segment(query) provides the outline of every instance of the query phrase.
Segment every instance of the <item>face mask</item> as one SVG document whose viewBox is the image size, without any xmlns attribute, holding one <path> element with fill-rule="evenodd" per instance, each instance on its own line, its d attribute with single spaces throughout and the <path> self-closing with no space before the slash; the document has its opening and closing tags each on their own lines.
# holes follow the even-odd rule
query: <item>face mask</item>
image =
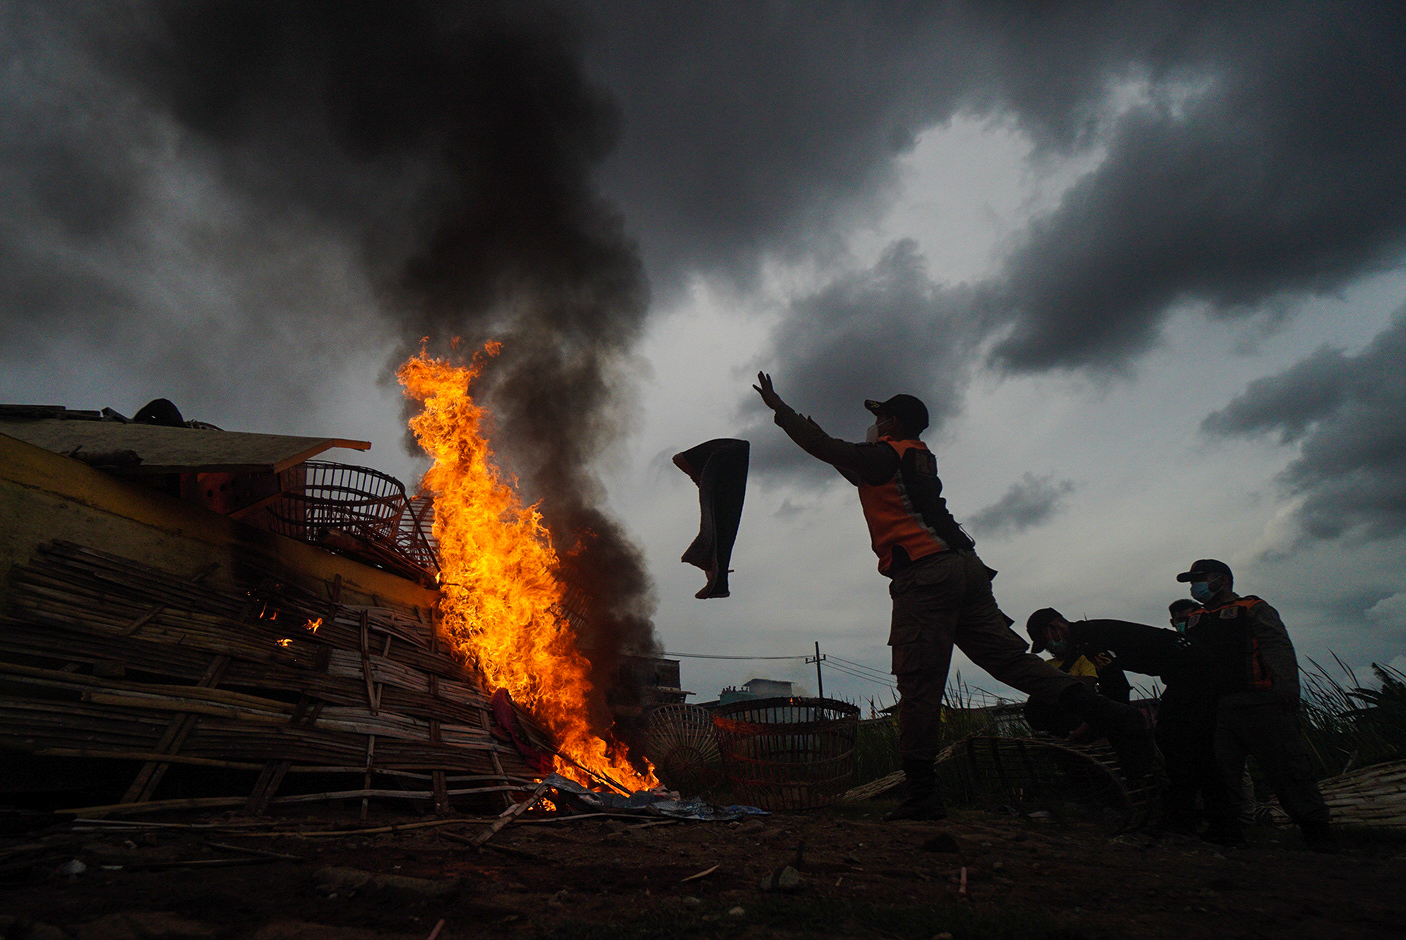
<svg viewBox="0 0 1406 940">
<path fill-rule="evenodd" d="M 1212 599 L 1216 592 L 1210 588 L 1209 582 L 1201 581 L 1203 582 L 1192 582 L 1190 586 L 1190 593 L 1192 598 L 1202 603 L 1206 603 Z"/>
<path fill-rule="evenodd" d="M 880 436 L 878 423 L 874 422 L 866 431 L 865 439 L 866 443 L 874 444 L 879 442 Z"/>
<path fill-rule="evenodd" d="M 1173 626 L 1178 633 L 1186 633 L 1187 624 L 1185 620 L 1177 620 L 1173 622 Z"/>
<path fill-rule="evenodd" d="M 1052 641 L 1048 644 L 1050 652 L 1056 657 L 1062 660 L 1066 658 L 1069 652 L 1069 642 L 1066 640 Z"/>
</svg>

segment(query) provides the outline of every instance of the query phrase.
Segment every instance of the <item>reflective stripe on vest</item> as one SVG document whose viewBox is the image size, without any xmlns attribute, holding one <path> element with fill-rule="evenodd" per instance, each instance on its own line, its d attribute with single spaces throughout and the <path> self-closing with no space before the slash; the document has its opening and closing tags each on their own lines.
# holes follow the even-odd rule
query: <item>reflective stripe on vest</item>
<svg viewBox="0 0 1406 940">
<path fill-rule="evenodd" d="M 949 546 L 919 512 L 906 489 L 902 472 L 902 461 L 908 451 L 917 450 L 932 459 L 932 476 L 936 479 L 936 460 L 921 441 L 912 440 L 900 441 L 885 437 L 880 440 L 897 451 L 900 464 L 893 477 L 879 485 L 859 484 L 859 496 L 871 537 L 871 545 L 879 559 L 878 570 L 886 575 L 893 564 L 893 549 L 900 545 L 912 561 L 947 550 Z"/>
</svg>

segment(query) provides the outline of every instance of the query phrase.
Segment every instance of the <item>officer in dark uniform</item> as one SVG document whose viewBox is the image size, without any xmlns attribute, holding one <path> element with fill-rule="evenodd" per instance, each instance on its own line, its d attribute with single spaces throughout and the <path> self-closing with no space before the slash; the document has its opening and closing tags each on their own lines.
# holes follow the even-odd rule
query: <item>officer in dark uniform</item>
<svg viewBox="0 0 1406 940">
<path fill-rule="evenodd" d="M 1075 646 L 1066 630 L 1051 636 L 1047 627 L 1048 615 L 1060 616 L 1051 607 L 1031 615 L 1027 622 L 1026 630 L 1031 639 L 1031 652 L 1039 654 L 1047 650 L 1052 654 L 1047 662 L 1064 672 L 1091 684 L 1102 695 L 1112 700 L 1127 704 L 1130 700 L 1131 686 L 1115 652 Z M 1036 732 L 1045 732 L 1073 743 L 1085 743 L 1093 739 L 1088 725 L 1052 701 L 1033 696 L 1025 703 L 1023 714 L 1027 724 Z"/>
<path fill-rule="evenodd" d="M 990 582 L 995 573 L 975 554 L 974 543 L 948 511 L 937 472 L 937 459 L 918 437 L 928 425 L 928 410 L 920 400 L 908 394 L 863 403 L 875 418 L 865 443 L 850 443 L 829 436 L 810 418 L 799 415 L 776 394 L 770 376 L 759 372 L 755 389 L 774 414 L 775 423 L 809 454 L 832 465 L 857 488 L 880 573 L 891 579 L 892 617 L 889 642 L 899 693 L 899 747 L 908 790 L 908 797 L 888 819 L 940 819 L 947 815 L 937 788 L 934 762 L 942 734 L 942 702 L 953 645 L 997 679 L 1028 693 L 1053 699 L 1110 738 L 1129 777 L 1136 780 L 1150 771 L 1154 751 L 1139 711 L 1099 696 L 1084 683 L 1032 655 L 994 599 Z"/>
<path fill-rule="evenodd" d="M 1170 626 L 1180 634 L 1185 634 L 1187 621 L 1191 612 L 1199 610 L 1201 605 L 1192 600 L 1185 598 L 1181 598 L 1170 603 L 1168 607 Z"/>
<path fill-rule="evenodd" d="M 1233 575 L 1226 563 L 1213 559 L 1199 559 L 1176 579 L 1189 584 L 1192 598 L 1204 606 L 1189 616 L 1186 635 L 1206 651 L 1217 694 L 1215 751 L 1224 784 L 1238 804 L 1247 755 L 1252 755 L 1286 813 L 1301 829 L 1308 847 L 1331 852 L 1337 845 L 1329 827 L 1329 811 L 1317 787 L 1311 757 L 1299 725 L 1300 690 L 1296 654 L 1278 611 L 1253 594 L 1242 597 L 1233 592 Z"/>
<path fill-rule="evenodd" d="M 1236 806 L 1225 789 L 1214 749 L 1216 701 L 1208 654 L 1189 637 L 1173 630 L 1118 620 L 1102 619 L 1069 622 L 1052 607 L 1033 613 L 1027 626 L 1032 635 L 1045 637 L 1047 643 L 1062 644 L 1071 655 L 1083 651 L 1110 650 L 1124 670 L 1160 677 L 1164 687 L 1156 721 L 1156 741 L 1164 756 L 1167 779 L 1159 831 L 1193 834 L 1198 824 L 1196 804 L 1198 793 L 1203 801 L 1208 824 L 1203 838 L 1226 845 L 1243 841 L 1235 822 Z"/>
</svg>

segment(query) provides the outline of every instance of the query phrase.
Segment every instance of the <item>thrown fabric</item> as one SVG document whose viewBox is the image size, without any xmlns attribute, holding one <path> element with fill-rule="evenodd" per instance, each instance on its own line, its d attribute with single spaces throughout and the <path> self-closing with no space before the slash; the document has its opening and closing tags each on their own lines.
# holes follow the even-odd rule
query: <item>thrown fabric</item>
<svg viewBox="0 0 1406 940">
<path fill-rule="evenodd" d="M 524 758 L 528 766 L 539 773 L 548 773 L 553 769 L 555 762 L 552 755 L 537 748 L 528 738 L 520 726 L 511 696 L 506 688 L 499 688 L 491 695 L 490 704 L 496 724 L 490 731 L 493 736 L 507 743 L 512 743 Z"/>
<path fill-rule="evenodd" d="M 695 596 L 700 599 L 729 596 L 728 567 L 742 512 L 748 468 L 750 446 L 747 441 L 735 439 L 713 439 L 675 455 L 672 461 L 690 477 L 699 488 L 701 519 L 699 533 L 680 560 L 700 568 L 709 576 L 706 585 Z"/>
</svg>

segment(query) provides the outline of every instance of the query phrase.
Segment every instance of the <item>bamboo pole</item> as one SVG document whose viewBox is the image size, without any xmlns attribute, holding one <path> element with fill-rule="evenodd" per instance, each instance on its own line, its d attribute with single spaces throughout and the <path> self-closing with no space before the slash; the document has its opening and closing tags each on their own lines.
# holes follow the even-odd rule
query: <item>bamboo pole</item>
<svg viewBox="0 0 1406 940">
<path fill-rule="evenodd" d="M 481 846 L 542 798 L 550 788 L 550 784 L 543 782 L 538 784 L 528 799 L 505 810 L 492 825 L 472 838 L 470 844 L 477 848 Z"/>
</svg>

